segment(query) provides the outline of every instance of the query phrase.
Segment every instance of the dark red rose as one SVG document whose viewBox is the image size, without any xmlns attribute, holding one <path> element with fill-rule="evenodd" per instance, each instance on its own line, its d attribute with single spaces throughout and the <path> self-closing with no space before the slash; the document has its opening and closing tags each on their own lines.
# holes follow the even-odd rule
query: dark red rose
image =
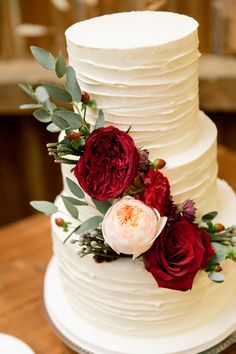
<svg viewBox="0 0 236 354">
<path fill-rule="evenodd" d="M 100 128 L 93 131 L 87 139 L 85 145 L 84 153 L 74 169 L 75 176 L 77 177 L 79 183 L 85 192 L 94 199 L 101 200 L 113 199 L 121 195 L 132 183 L 136 175 L 139 163 L 139 154 L 138 150 L 135 146 L 133 139 L 126 133 L 112 126 L 104 128 Z"/>
<path fill-rule="evenodd" d="M 204 269 L 208 266 L 209 260 L 212 258 L 215 253 L 215 251 L 212 245 L 210 240 L 210 236 L 208 232 L 203 230 L 201 230 L 201 241 L 205 250 L 205 252 L 202 259 L 201 268 Z"/>
<path fill-rule="evenodd" d="M 210 235 L 206 232 L 199 229 L 197 225 L 182 220 L 165 227 L 164 229 L 152 246 L 144 255 L 144 261 L 145 267 L 153 276 L 160 287 L 184 291 L 192 288 L 193 280 L 197 272 L 201 269 L 205 268 L 213 254 L 210 242 Z"/>
<path fill-rule="evenodd" d="M 143 200 L 145 204 L 158 210 L 161 216 L 168 214 L 168 211 L 172 205 L 170 193 L 170 187 L 168 179 L 159 171 L 152 168 L 150 168 L 145 176 L 144 181 L 144 191 L 135 196 L 138 200 Z"/>
</svg>

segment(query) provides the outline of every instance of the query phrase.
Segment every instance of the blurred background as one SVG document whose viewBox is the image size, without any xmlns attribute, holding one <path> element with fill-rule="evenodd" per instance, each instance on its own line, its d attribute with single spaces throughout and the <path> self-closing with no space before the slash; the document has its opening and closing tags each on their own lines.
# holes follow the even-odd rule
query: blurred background
<svg viewBox="0 0 236 354">
<path fill-rule="evenodd" d="M 42 81 L 54 82 L 55 78 L 52 72 L 42 69 L 32 58 L 29 51 L 29 45 L 41 46 L 56 55 L 61 50 L 66 56 L 66 50 L 64 32 L 66 28 L 75 22 L 108 13 L 137 10 L 171 11 L 190 15 L 200 22 L 199 30 L 200 48 L 202 55 L 200 62 L 200 107 L 216 122 L 219 132 L 219 142 L 227 147 L 232 153 L 236 151 L 236 20 L 236 0 L 230 0 L 100 0 L 0 0 L 0 118 L 1 122 L 0 137 L 1 146 L 0 151 L 0 225 L 4 225 L 19 219 L 34 212 L 29 205 L 29 200 L 40 199 L 52 200 L 61 190 L 60 166 L 55 165 L 52 158 L 47 155 L 46 143 L 56 141 L 57 137 L 45 130 L 44 124 L 37 121 L 32 116 L 30 111 L 21 111 L 18 105 L 30 102 L 25 94 L 18 88 L 18 83 L 28 83 L 36 86 Z"/>
</svg>

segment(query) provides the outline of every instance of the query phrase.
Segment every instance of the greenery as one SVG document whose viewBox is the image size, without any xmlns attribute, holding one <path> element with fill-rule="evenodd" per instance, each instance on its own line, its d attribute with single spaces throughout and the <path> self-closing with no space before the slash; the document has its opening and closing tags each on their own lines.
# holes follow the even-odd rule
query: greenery
<svg viewBox="0 0 236 354">
<path fill-rule="evenodd" d="M 57 78 L 61 81 L 60 85 L 44 82 L 35 88 L 27 84 L 19 84 L 21 89 L 34 100 L 34 103 L 21 105 L 20 109 L 36 109 L 33 113 L 34 117 L 39 121 L 47 124 L 47 130 L 51 132 L 56 132 L 65 131 L 65 138 L 60 142 L 48 144 L 48 149 L 49 155 L 54 156 L 55 162 L 62 163 L 74 164 L 78 161 L 66 158 L 65 155 L 82 155 L 86 139 L 89 135 L 91 131 L 90 125 L 86 120 L 87 107 L 96 107 L 96 102 L 86 93 L 89 99 L 85 101 L 81 102 L 82 98 L 82 94 L 81 89 L 77 80 L 75 71 L 72 67 L 67 65 L 66 61 L 61 52 L 58 57 L 54 57 L 51 53 L 39 47 L 32 46 L 30 47 L 32 54 L 39 64 L 48 70 L 53 70 Z M 99 109 L 98 116 L 94 129 L 104 126 L 104 113 Z M 77 140 L 70 139 L 70 133 L 76 130 L 82 134 Z M 62 107 L 65 103 L 69 105 L 72 110 Z"/>
</svg>

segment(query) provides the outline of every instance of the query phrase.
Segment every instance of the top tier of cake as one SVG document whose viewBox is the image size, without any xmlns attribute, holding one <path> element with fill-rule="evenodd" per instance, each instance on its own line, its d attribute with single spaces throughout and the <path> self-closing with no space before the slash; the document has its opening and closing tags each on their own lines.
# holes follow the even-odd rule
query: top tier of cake
<svg viewBox="0 0 236 354">
<path fill-rule="evenodd" d="M 131 128 L 129 133 L 133 138 L 138 147 L 148 149 L 150 160 L 161 158 L 165 159 L 167 163 L 163 172 L 168 177 L 175 202 L 179 203 L 189 198 L 194 199 L 200 214 L 216 208 L 216 178 L 217 174 L 216 151 L 216 138 L 217 132 L 215 126 L 203 113 L 199 113 L 198 90 L 198 23 L 190 17 L 167 12 L 150 12 L 143 11 L 106 15 L 77 23 L 66 30 L 67 46 L 70 65 L 75 69 L 77 78 L 82 89 L 88 92 L 104 112 L 106 125 L 113 125 L 125 131 Z M 86 120 L 94 126 L 98 114 L 97 109 L 88 109 Z M 63 177 L 68 173 L 63 168 Z"/>
<path fill-rule="evenodd" d="M 105 114 L 106 124 L 115 125 L 125 131 L 131 126 L 131 134 L 138 146 L 148 148 L 152 158 L 160 157 L 169 158 L 179 152 L 185 151 L 197 140 L 199 133 L 198 104 L 198 38 L 197 31 L 198 23 L 192 18 L 182 15 L 172 13 L 148 12 L 133 12 L 116 14 L 99 17 L 78 23 L 70 27 L 66 32 L 67 43 L 70 63 L 74 68 L 82 89 L 90 93 Z M 90 110 L 88 114 L 88 121 L 93 125 L 98 112 Z"/>
</svg>

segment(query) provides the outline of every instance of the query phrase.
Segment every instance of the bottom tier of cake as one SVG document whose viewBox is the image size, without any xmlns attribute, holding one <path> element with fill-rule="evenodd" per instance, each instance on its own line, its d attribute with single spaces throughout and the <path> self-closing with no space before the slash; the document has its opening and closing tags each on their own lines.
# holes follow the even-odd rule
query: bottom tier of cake
<svg viewBox="0 0 236 354">
<path fill-rule="evenodd" d="M 130 336 L 153 337 L 171 336 L 189 331 L 202 326 L 223 311 L 227 305 L 236 294 L 236 264 L 231 260 L 224 261 L 222 265 L 226 280 L 221 284 L 210 281 L 205 271 L 200 271 L 195 278 L 192 290 L 185 292 L 159 288 L 151 274 L 145 270 L 142 260 L 133 261 L 129 258 L 119 259 L 110 263 L 96 263 L 90 255 L 80 259 L 76 253 L 77 248 L 69 242 L 62 244 L 66 234 L 52 222 L 54 250 L 59 269 L 60 277 L 66 296 L 74 311 L 81 318 L 101 329 Z M 223 181 L 218 181 L 218 219 L 227 226 L 235 222 L 236 199 L 233 190 Z M 59 198 L 58 203 L 62 209 Z M 61 216 L 57 214 L 55 217 Z"/>
</svg>

